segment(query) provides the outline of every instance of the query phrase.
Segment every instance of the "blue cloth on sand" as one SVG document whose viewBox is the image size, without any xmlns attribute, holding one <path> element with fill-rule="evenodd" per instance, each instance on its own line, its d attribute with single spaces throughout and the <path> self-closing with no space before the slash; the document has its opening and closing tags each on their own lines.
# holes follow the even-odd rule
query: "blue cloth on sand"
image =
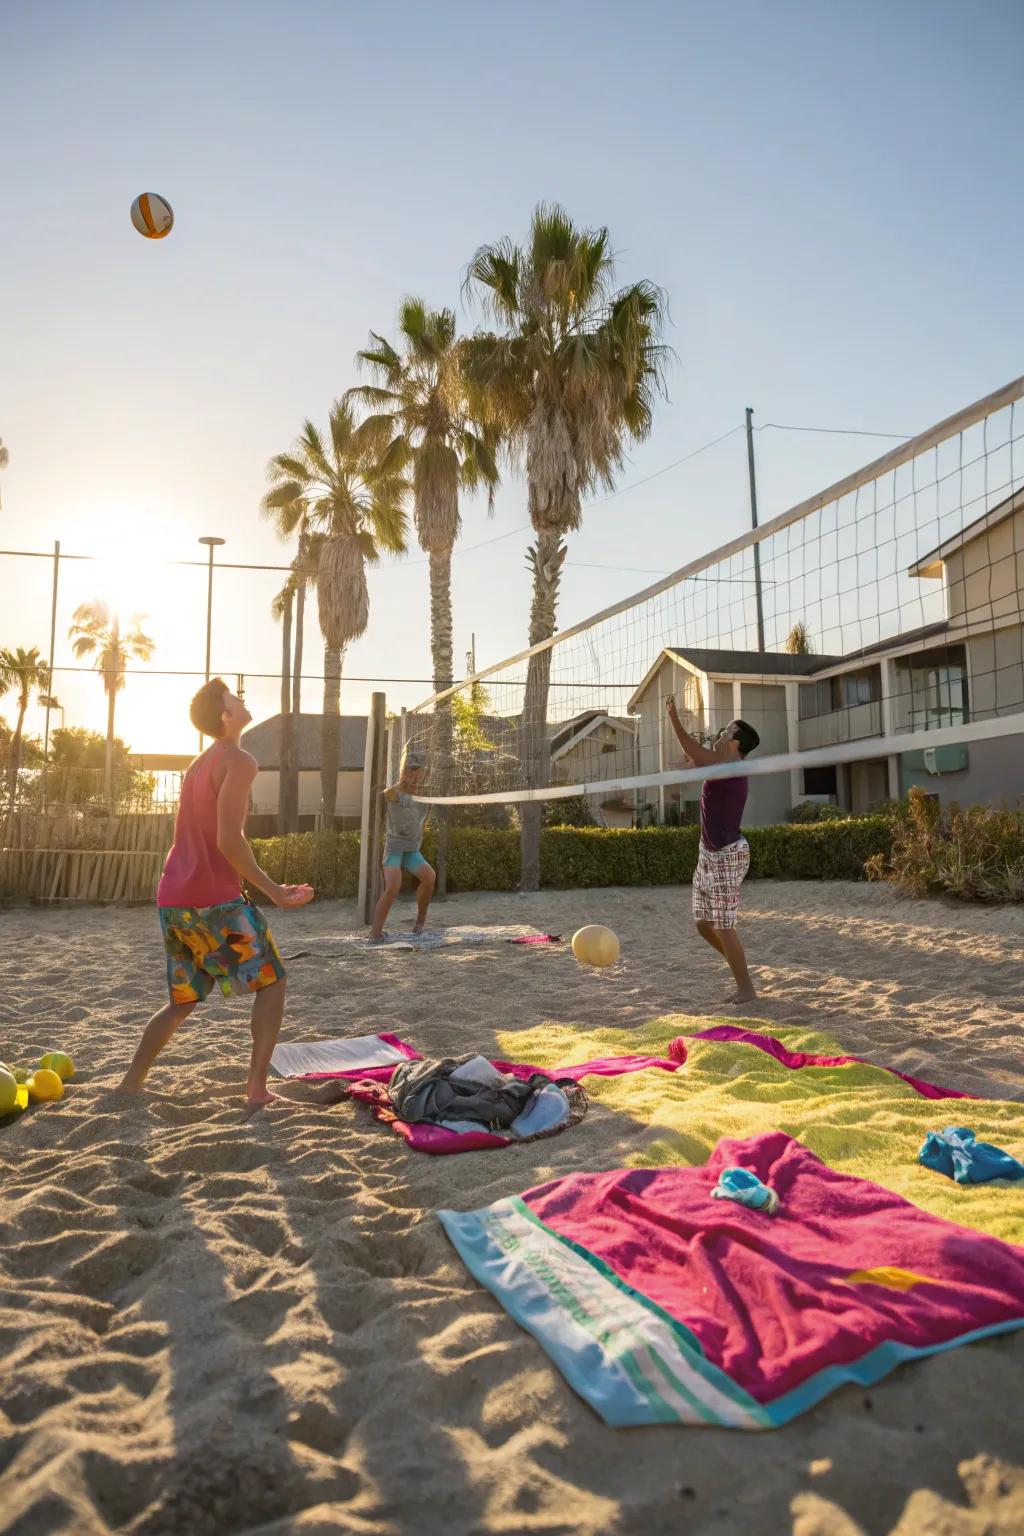
<svg viewBox="0 0 1024 1536">
<path fill-rule="evenodd" d="M 1024 1165 L 1008 1153 L 992 1144 L 977 1141 L 974 1131 L 964 1127 L 946 1127 L 942 1132 L 929 1132 L 919 1152 L 919 1161 L 925 1166 L 955 1180 L 960 1184 L 985 1182 L 998 1179 L 1013 1180 L 1024 1178 Z"/>
<path fill-rule="evenodd" d="M 729 1167 L 722 1171 L 717 1185 L 712 1191 L 713 1197 L 732 1200 L 754 1209 L 765 1210 L 767 1214 L 774 1215 L 780 1206 L 777 1192 L 748 1170 L 738 1167 Z"/>
</svg>

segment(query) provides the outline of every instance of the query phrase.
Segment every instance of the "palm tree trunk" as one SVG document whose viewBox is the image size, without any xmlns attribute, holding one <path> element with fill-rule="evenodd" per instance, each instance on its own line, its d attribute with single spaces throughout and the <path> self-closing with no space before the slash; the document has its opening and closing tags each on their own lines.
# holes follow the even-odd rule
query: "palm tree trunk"
<svg viewBox="0 0 1024 1536">
<path fill-rule="evenodd" d="M 550 647 L 529 658 L 521 725 L 521 754 L 524 788 L 544 788 L 548 783 L 550 765 L 547 720 L 551 662 L 551 652 Z M 531 553 L 534 578 L 529 637 L 531 647 L 554 635 L 561 568 L 565 558 L 566 548 L 557 529 L 542 528 Z M 543 815 L 543 803 L 526 801 L 521 806 L 521 890 L 536 891 L 540 885 L 540 837 Z"/>
<path fill-rule="evenodd" d="M 292 631 L 293 594 L 288 589 L 284 595 L 281 616 L 282 628 L 281 709 L 278 767 L 279 776 L 278 795 L 277 830 L 282 836 L 288 829 L 288 789 L 293 737 L 293 723 L 291 707 Z"/>
<path fill-rule="evenodd" d="M 6 846 L 10 847 L 12 839 L 12 830 L 16 808 L 18 775 L 20 767 L 23 721 L 29 699 L 19 699 L 19 711 L 16 728 L 11 743 L 11 756 L 8 774 L 7 802 L 3 841 Z"/>
<path fill-rule="evenodd" d="M 340 750 L 340 696 L 343 653 L 340 648 L 324 647 L 324 684 L 321 752 L 321 787 L 322 819 L 325 830 L 333 828 L 336 816 L 337 786 Z"/>
<path fill-rule="evenodd" d="M 13 812 L 16 800 L 22 745 L 23 724 L 28 702 L 27 698 L 19 697 L 19 709 L 16 727 L 11 741 L 10 752 L 10 761 L 8 769 L 7 799 L 9 808 Z"/>
<path fill-rule="evenodd" d="M 297 763 L 298 735 L 301 731 L 301 689 L 304 641 L 305 577 L 301 575 L 296 597 L 295 629 L 292 689 L 292 710 L 294 721 L 291 755 L 288 764 L 288 786 L 287 831 L 298 831 L 299 798 L 298 793 L 299 780 Z"/>
<path fill-rule="evenodd" d="M 301 691 L 304 633 L 305 586 L 300 583 L 296 596 L 296 607 L 292 707 L 294 713 L 297 717 L 301 712 Z"/>
<path fill-rule="evenodd" d="M 116 688 L 108 686 L 108 707 L 107 730 L 105 749 L 104 782 L 104 793 L 109 813 L 113 815 L 113 756 L 116 695 Z"/>
<path fill-rule="evenodd" d="M 450 687 L 453 682 L 453 626 L 451 592 L 451 567 L 452 549 L 429 552 L 432 666 L 435 693 Z M 453 737 L 451 699 L 446 699 L 435 707 L 434 732 L 434 756 L 431 777 L 441 795 L 448 794 L 451 784 Z M 450 812 L 446 806 L 437 812 L 436 874 L 437 878 L 436 893 L 441 900 L 447 896 L 447 867 L 449 822 Z"/>
</svg>

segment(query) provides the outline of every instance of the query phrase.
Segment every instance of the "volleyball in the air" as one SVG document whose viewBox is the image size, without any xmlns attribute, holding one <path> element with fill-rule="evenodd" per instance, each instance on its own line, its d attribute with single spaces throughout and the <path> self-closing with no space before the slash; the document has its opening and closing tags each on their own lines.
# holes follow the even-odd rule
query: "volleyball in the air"
<svg viewBox="0 0 1024 1536">
<path fill-rule="evenodd" d="M 174 216 L 170 204 L 162 197 L 154 193 L 143 193 L 136 198 L 131 207 L 131 221 L 136 230 L 148 239 L 162 239 L 169 233 L 173 225 Z"/>
<path fill-rule="evenodd" d="M 609 966 L 618 960 L 620 952 L 619 940 L 613 931 L 604 926 L 593 924 L 582 928 L 575 933 L 572 939 L 572 948 L 575 958 L 582 963 L 597 967 Z"/>
</svg>

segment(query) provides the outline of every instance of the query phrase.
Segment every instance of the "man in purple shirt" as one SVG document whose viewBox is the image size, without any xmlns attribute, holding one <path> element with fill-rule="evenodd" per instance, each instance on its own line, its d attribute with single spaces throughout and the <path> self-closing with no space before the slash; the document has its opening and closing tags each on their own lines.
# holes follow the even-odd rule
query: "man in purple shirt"
<svg viewBox="0 0 1024 1536">
<path fill-rule="evenodd" d="M 693 910 L 696 927 L 702 937 L 726 959 L 736 983 L 736 991 L 728 1000 L 732 1002 L 751 1002 L 756 996 L 735 924 L 741 885 L 750 865 L 750 849 L 740 827 L 748 790 L 748 778 L 738 777 L 704 780 L 700 805 L 701 836 L 698 863 L 693 882 Z M 710 748 L 705 747 L 683 730 L 673 698 L 668 703 L 668 717 L 684 752 L 695 766 L 713 766 L 746 758 L 759 744 L 758 733 L 744 720 L 734 720 L 721 731 Z"/>
</svg>

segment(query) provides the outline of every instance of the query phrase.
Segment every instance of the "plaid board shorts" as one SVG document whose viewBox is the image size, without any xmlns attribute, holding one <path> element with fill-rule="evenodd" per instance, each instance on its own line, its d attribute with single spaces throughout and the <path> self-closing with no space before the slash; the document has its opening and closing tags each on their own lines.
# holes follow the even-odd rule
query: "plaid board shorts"
<svg viewBox="0 0 1024 1536">
<path fill-rule="evenodd" d="M 697 868 L 693 880 L 693 915 L 695 921 L 705 921 L 720 929 L 735 929 L 741 886 L 750 865 L 750 850 L 746 838 L 742 838 L 720 850 L 710 850 L 701 842 Z"/>
<path fill-rule="evenodd" d="M 172 1004 L 204 1001 L 216 984 L 225 996 L 253 993 L 284 978 L 286 970 L 262 912 L 256 906 L 239 901 L 206 908 L 162 906 L 158 909 L 167 960 L 167 979 Z"/>
</svg>

